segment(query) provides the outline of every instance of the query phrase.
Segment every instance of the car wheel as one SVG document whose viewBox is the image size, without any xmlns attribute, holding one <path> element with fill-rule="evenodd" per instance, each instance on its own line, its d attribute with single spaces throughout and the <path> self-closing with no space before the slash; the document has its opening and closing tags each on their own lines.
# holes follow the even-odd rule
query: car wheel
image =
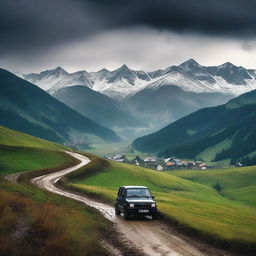
<svg viewBox="0 0 256 256">
<path fill-rule="evenodd" d="M 157 218 L 157 214 L 153 214 L 155 215 L 152 215 L 152 220 L 158 219 Z"/>
<path fill-rule="evenodd" d="M 123 211 L 124 219 L 127 220 L 131 217 L 130 216 L 127 212 L 126 210 Z"/>
<path fill-rule="evenodd" d="M 116 215 L 120 215 L 121 212 L 118 208 L 117 203 L 115 206 L 115 213 Z"/>
</svg>

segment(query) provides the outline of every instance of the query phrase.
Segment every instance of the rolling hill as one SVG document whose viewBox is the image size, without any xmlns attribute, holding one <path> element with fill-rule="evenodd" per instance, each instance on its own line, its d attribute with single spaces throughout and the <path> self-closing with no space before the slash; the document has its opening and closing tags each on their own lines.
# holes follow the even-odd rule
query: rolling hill
<svg viewBox="0 0 256 256">
<path fill-rule="evenodd" d="M 256 91 L 252 91 L 236 98 L 223 105 L 215 107 L 202 109 L 183 118 L 152 134 L 136 139 L 133 143 L 134 148 L 143 152 L 157 153 L 160 156 L 173 156 L 190 159 L 195 158 L 210 161 L 221 161 L 225 160 L 229 163 L 233 164 L 237 161 L 241 161 L 245 164 L 256 164 L 256 157 L 254 153 L 256 150 Z"/>
<path fill-rule="evenodd" d="M 63 143 L 73 143 L 75 137 L 79 144 L 84 144 L 93 143 L 96 141 L 118 141 L 119 138 L 113 131 L 102 126 L 78 113 L 61 102 L 60 102 L 38 87 L 24 80 L 5 70 L 0 69 L 0 124 L 13 129 L 17 130 L 42 138 L 47 139 L 51 141 Z"/>
</svg>

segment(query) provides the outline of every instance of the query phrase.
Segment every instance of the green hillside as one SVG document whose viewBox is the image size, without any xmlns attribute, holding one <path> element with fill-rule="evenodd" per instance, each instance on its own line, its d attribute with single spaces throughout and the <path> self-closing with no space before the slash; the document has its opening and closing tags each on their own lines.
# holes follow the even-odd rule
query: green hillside
<svg viewBox="0 0 256 256">
<path fill-rule="evenodd" d="M 0 144 L 3 145 L 11 146 L 32 147 L 45 149 L 54 150 L 66 150 L 70 148 L 64 146 L 60 144 L 58 144 L 42 139 L 33 136 L 20 132 L 7 128 L 3 126 L 0 126 Z"/>
<path fill-rule="evenodd" d="M 164 157 L 173 156 L 192 159 L 194 158 L 211 161 L 218 161 L 229 160 L 229 163 L 234 164 L 237 160 L 247 165 L 251 165 L 256 163 L 256 156 L 253 151 L 256 151 L 256 91 L 252 91 L 236 98 L 223 105 L 215 107 L 202 109 L 183 118 L 152 134 L 136 139 L 133 143 L 134 148 L 140 151 L 154 153 Z"/>
<path fill-rule="evenodd" d="M 96 122 L 104 126 L 113 128 L 118 127 L 137 127 L 142 125 L 139 119 L 137 119 L 129 114 L 125 109 L 124 105 L 108 97 L 85 86 L 81 86 L 77 85 L 77 86 L 66 87 L 59 90 L 54 93 L 53 96 L 78 112 Z"/>
<path fill-rule="evenodd" d="M 70 149 L 61 145 L 57 144 L 41 139 L 19 132 L 0 126 L 0 176 L 3 176 L 12 173 L 35 170 L 53 168 L 60 166 L 67 166 L 73 163 L 73 159 L 68 155 L 61 151 L 70 150 Z"/>
<path fill-rule="evenodd" d="M 0 125 L 1 125 L 52 141 L 60 143 L 68 142 L 71 144 L 75 141 L 81 144 L 86 144 L 93 143 L 97 141 L 109 141 L 113 142 L 119 140 L 118 136 L 112 131 L 87 118 L 60 102 L 38 87 L 24 80 L 5 70 L 0 69 Z"/>
<path fill-rule="evenodd" d="M 210 187 L 219 187 L 219 192 L 224 196 L 232 200 L 240 201 L 246 204 L 256 207 L 256 171 L 256 166 L 250 166 L 252 167 L 236 168 L 222 169 L 212 170 L 196 171 L 192 170 L 180 171 L 170 171 L 169 173 L 176 176 L 195 182 L 206 185 Z"/>
<path fill-rule="evenodd" d="M 118 187 L 124 185 L 141 185 L 148 186 L 156 197 L 159 209 L 167 219 L 194 230 L 194 233 L 199 233 L 206 237 L 210 237 L 215 240 L 224 240 L 229 242 L 250 243 L 256 243 L 256 208 L 253 204 L 245 203 L 223 196 L 219 193 L 213 187 L 184 179 L 163 172 L 159 172 L 130 165 L 112 162 L 104 160 L 96 159 L 86 167 L 62 179 L 62 183 L 69 187 L 97 197 L 103 198 L 114 203 Z"/>
</svg>

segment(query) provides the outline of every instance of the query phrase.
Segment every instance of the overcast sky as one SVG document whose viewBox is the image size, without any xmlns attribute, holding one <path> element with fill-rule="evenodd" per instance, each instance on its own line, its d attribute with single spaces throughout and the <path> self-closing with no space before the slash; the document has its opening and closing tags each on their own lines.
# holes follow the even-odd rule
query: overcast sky
<svg viewBox="0 0 256 256">
<path fill-rule="evenodd" d="M 90 71 L 95 71 L 104 67 L 112 70 L 125 63 L 131 68 L 149 71 L 178 64 L 188 59 L 193 58 L 203 65 L 218 65 L 228 61 L 249 68 L 256 68 L 256 0 L 224 0 L 220 1 L 204 0 L 40 0 L 0 0 L 0 67 L 15 71 L 29 73 L 61 66 L 69 71 L 75 71 L 83 69 Z"/>
</svg>

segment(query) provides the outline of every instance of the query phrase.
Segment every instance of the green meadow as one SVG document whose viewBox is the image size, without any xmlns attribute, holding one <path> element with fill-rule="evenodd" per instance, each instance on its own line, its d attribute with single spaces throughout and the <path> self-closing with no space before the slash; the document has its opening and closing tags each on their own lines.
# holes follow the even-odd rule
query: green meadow
<svg viewBox="0 0 256 256">
<path fill-rule="evenodd" d="M 59 166 L 67 165 L 72 163 L 72 158 L 62 151 L 68 149 L 61 145 L 57 144 L 35 137 L 19 132 L 0 126 L 0 176 L 2 176 L 13 173 L 20 172 L 43 169 L 53 168 Z"/>
<path fill-rule="evenodd" d="M 206 185 L 210 187 L 214 187 L 219 183 L 220 191 L 221 195 L 231 200 L 239 201 L 250 206 L 256 207 L 256 166 L 249 166 L 251 167 L 235 168 L 208 170 L 200 171 L 196 170 L 178 171 L 170 171 L 169 174 L 179 177 L 195 182 Z"/>
<path fill-rule="evenodd" d="M 21 172 L 34 170 L 45 169 L 56 167 L 62 165 L 66 165 L 72 162 L 72 160 L 67 154 L 60 152 L 56 151 L 52 151 L 38 148 L 18 147 L 10 146 L 6 146 L 0 145 L 0 156 L 1 154 L 0 163 L 0 176 L 6 175 L 8 174 Z"/>
</svg>

